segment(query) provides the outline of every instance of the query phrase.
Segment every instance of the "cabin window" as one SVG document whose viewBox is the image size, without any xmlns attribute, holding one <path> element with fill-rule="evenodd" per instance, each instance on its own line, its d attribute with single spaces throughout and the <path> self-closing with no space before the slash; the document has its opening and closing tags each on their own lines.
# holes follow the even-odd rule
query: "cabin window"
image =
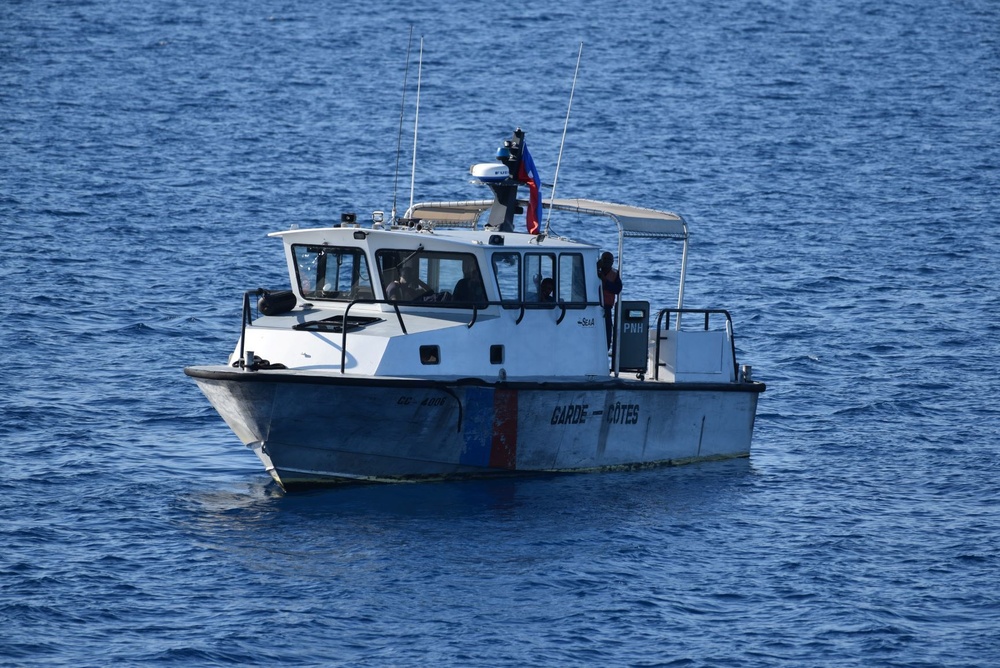
<svg viewBox="0 0 1000 668">
<path fill-rule="evenodd" d="M 292 248 L 296 277 L 300 293 L 306 299 L 319 300 L 350 301 L 356 299 L 370 299 L 374 297 L 369 269 L 364 251 L 359 248 L 339 247 L 320 245 L 302 245 L 294 244 Z"/>
<path fill-rule="evenodd" d="M 519 253 L 513 252 L 499 252 L 492 255 L 492 263 L 494 274 L 496 278 L 500 293 L 500 298 L 504 303 L 505 307 L 520 306 L 521 301 L 520 282 L 520 271 L 521 257 Z"/>
<path fill-rule="evenodd" d="M 495 344 L 490 346 L 490 363 L 494 365 L 504 364 L 504 346 L 501 344 Z"/>
<path fill-rule="evenodd" d="M 404 249 L 381 249 L 375 255 L 386 300 L 415 303 L 449 304 L 455 306 L 486 301 L 485 289 L 478 263 L 474 254 Z"/>
<path fill-rule="evenodd" d="M 558 286 L 558 300 L 571 308 L 583 308 L 586 303 L 586 279 L 585 266 L 582 254 L 576 253 L 562 253 L 559 257 Z"/>
<path fill-rule="evenodd" d="M 554 254 L 532 253 L 524 253 L 524 281 L 523 292 L 526 302 L 533 303 L 556 303 L 556 290 L 555 277 L 556 262 Z"/>
</svg>

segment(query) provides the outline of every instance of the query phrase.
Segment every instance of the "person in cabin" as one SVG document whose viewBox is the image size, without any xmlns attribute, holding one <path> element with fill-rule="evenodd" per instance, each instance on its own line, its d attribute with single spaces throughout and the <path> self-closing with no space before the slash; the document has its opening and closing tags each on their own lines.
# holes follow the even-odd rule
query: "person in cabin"
<svg viewBox="0 0 1000 668">
<path fill-rule="evenodd" d="M 399 278 L 388 285 L 386 289 L 386 298 L 390 301 L 411 301 L 427 291 L 432 289 L 420 280 L 416 267 L 412 265 L 406 265 L 401 269 Z"/>
<path fill-rule="evenodd" d="M 457 302 L 474 303 L 486 302 L 486 297 L 484 287 L 480 279 L 475 260 L 470 258 L 465 258 L 463 261 L 463 277 L 457 282 L 453 291 L 453 300 Z"/>
<path fill-rule="evenodd" d="M 614 255 L 609 252 L 604 252 L 601 256 L 597 267 L 599 276 L 602 282 L 602 293 L 605 318 L 607 345 L 610 351 L 612 345 L 613 319 L 614 308 L 618 295 L 622 292 L 623 285 L 618 271 L 614 269 Z"/>
<path fill-rule="evenodd" d="M 552 303 L 555 301 L 554 291 L 555 287 L 554 281 L 551 277 L 547 277 L 541 280 L 539 290 L 539 302 Z"/>
</svg>

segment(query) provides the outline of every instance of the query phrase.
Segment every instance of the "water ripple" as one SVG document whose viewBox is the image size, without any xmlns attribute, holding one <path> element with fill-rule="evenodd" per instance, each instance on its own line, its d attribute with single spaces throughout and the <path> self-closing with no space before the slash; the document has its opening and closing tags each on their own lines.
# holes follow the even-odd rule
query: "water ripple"
<svg viewBox="0 0 1000 668">
<path fill-rule="evenodd" d="M 0 381 L 0 511 L 0 658 L 2 665 L 269 664 L 759 666 L 984 666 L 1000 655 L 998 427 L 1000 278 L 996 204 L 1000 173 L 995 103 L 1000 46 L 997 8 L 989 2 L 684 3 L 668 8 L 627 0 L 614 6 L 456 5 L 446 10 L 419 3 L 346 5 L 331 13 L 296 0 L 279 7 L 250 4 L 12 3 L 0 49 L 4 118 L 0 205 L 4 234 L 0 339 L 7 363 Z M 624 474 L 344 489 L 285 497 L 179 370 L 186 364 L 222 361 L 235 343 L 243 290 L 288 282 L 274 230 L 334 223 L 342 211 L 386 210 L 391 197 L 404 44 L 409 24 L 425 37 L 416 196 L 468 199 L 467 169 L 517 124 L 526 128 L 544 181 L 553 175 L 577 47 L 586 44 L 558 185 L 561 192 L 682 211 L 692 224 L 688 304 L 732 311 L 740 356 L 765 383 L 751 460 Z M 669 303 L 676 290 L 677 248 L 627 245 L 626 295 Z M 616 249 L 615 235 L 573 218 L 552 221 L 555 230 Z"/>
</svg>

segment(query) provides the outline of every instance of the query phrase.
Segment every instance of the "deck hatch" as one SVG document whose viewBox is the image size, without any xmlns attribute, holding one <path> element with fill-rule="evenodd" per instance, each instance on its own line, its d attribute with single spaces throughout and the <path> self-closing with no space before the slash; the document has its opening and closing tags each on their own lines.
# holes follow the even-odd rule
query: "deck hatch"
<svg viewBox="0 0 1000 668">
<path fill-rule="evenodd" d="M 344 317 L 341 315 L 336 315 L 329 318 L 319 320 L 300 323 L 292 328 L 296 330 L 316 331 L 340 333 L 344 333 Z M 358 330 L 377 322 L 382 322 L 383 318 L 366 316 L 347 316 L 346 327 L 348 332 Z"/>
</svg>

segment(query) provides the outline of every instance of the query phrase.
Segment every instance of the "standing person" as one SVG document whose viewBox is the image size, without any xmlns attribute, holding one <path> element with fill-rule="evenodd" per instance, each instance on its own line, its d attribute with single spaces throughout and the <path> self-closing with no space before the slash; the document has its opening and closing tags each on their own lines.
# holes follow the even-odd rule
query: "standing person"
<svg viewBox="0 0 1000 668">
<path fill-rule="evenodd" d="M 602 280 L 603 303 L 605 315 L 607 345 L 610 351 L 612 345 L 613 317 L 614 307 L 618 296 L 621 292 L 623 285 L 618 271 L 614 269 L 614 255 L 609 252 L 604 252 L 598 263 L 598 274 Z"/>
</svg>

